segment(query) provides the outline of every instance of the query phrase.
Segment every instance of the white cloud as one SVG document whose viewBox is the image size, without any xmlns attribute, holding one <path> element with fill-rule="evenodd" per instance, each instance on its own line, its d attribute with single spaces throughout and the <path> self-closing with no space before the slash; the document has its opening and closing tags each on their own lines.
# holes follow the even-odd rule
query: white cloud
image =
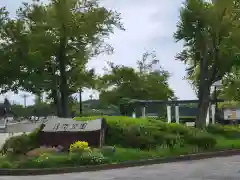
<svg viewBox="0 0 240 180">
<path fill-rule="evenodd" d="M 173 34 L 176 29 L 176 24 L 178 20 L 179 10 L 182 0 L 176 0 L 172 1 L 168 0 L 149 0 L 151 1 L 143 0 L 119 0 L 115 1 L 111 0 L 103 0 L 102 3 L 108 8 L 116 10 L 121 13 L 124 26 L 127 30 L 125 31 L 116 30 L 114 34 L 110 36 L 108 42 L 115 48 L 115 52 L 112 56 L 101 55 L 93 59 L 89 62 L 89 67 L 94 67 L 100 73 L 101 73 L 106 61 L 112 61 L 118 64 L 122 64 L 131 66 L 135 66 L 136 60 L 140 59 L 143 52 L 147 50 L 149 51 L 156 50 L 161 65 L 172 74 L 172 76 L 169 81 L 170 85 L 175 91 L 177 96 L 181 99 L 192 99 L 196 98 L 195 95 L 187 81 L 183 80 L 185 73 L 185 67 L 182 63 L 175 60 L 175 55 L 182 49 L 181 44 L 174 43 Z M 0 6 L 7 6 L 8 9 L 13 15 L 16 8 L 19 7 L 21 0 L 11 0 L 0 2 Z M 23 102 L 21 98 L 12 95 L 11 99 L 16 99 L 16 101 Z M 88 99 L 91 92 L 84 93 L 84 99 Z"/>
</svg>

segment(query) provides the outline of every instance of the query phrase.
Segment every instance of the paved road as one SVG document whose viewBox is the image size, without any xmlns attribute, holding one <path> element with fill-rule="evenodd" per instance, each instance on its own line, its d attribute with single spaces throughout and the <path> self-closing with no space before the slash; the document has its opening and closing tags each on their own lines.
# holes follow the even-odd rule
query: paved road
<svg viewBox="0 0 240 180">
<path fill-rule="evenodd" d="M 4 176 L 0 176 L 0 180 L 33 180 L 31 179 L 40 180 L 50 180 L 54 179 L 63 180 L 240 180 L 240 156 L 232 156 L 234 157 L 220 158 L 216 158 L 204 160 L 187 162 L 175 163 L 164 164 L 148 166 L 113 170 L 94 172 L 77 173 L 56 175 L 37 176 L 15 177 Z"/>
</svg>

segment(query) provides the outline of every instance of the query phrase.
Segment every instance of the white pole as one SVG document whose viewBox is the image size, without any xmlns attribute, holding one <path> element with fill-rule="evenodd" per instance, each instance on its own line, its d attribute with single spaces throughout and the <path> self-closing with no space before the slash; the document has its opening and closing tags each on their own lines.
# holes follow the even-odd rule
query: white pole
<svg viewBox="0 0 240 180">
<path fill-rule="evenodd" d="M 216 119 L 215 121 L 216 108 L 216 105 L 214 104 L 211 105 L 212 121 L 212 124 L 215 124 Z"/>
<path fill-rule="evenodd" d="M 142 110 L 142 117 L 146 117 L 146 107 L 143 107 Z"/>
<path fill-rule="evenodd" d="M 167 106 L 167 122 L 170 123 L 171 123 L 171 106 Z"/>
<path fill-rule="evenodd" d="M 179 124 L 179 106 L 177 104 L 175 107 L 175 115 L 176 123 Z"/>
<path fill-rule="evenodd" d="M 132 116 L 132 118 L 136 118 L 136 113 L 137 112 L 133 111 Z"/>
<path fill-rule="evenodd" d="M 206 122 L 206 126 L 210 125 L 209 124 L 209 109 L 210 109 L 209 107 L 207 111 Z"/>
</svg>

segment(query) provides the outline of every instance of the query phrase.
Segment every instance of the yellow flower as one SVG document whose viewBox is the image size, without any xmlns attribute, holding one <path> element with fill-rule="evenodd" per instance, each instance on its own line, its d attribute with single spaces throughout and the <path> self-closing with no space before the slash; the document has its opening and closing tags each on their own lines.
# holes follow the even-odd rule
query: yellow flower
<svg viewBox="0 0 240 180">
<path fill-rule="evenodd" d="M 69 151 L 72 152 L 77 152 L 75 151 L 80 152 L 85 152 L 90 150 L 90 148 L 88 146 L 88 142 L 82 141 L 77 141 L 73 143 L 72 143 L 69 148 Z"/>
</svg>

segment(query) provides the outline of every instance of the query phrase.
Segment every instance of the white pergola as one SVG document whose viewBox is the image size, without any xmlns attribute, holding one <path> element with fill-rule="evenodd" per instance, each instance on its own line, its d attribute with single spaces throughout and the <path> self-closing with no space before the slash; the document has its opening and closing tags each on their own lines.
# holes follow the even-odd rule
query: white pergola
<svg viewBox="0 0 240 180">
<path fill-rule="evenodd" d="M 180 118 L 179 113 L 179 104 L 197 103 L 198 103 L 198 100 L 172 100 L 174 101 L 169 100 L 167 101 L 155 100 L 149 101 L 151 100 L 134 100 L 133 103 L 140 105 L 142 108 L 142 117 L 146 117 L 146 105 L 149 104 L 165 104 L 167 108 L 167 121 L 168 123 L 172 123 L 172 111 L 171 113 L 172 106 L 174 106 L 175 112 L 175 117 L 176 123 L 179 123 Z M 210 122 L 210 112 L 211 110 L 212 123 L 215 124 L 215 120 L 216 108 L 215 101 L 217 100 L 212 100 L 210 105 L 208 109 L 206 120 L 206 126 L 208 126 Z M 132 114 L 132 118 L 136 118 L 136 114 L 135 110 Z"/>
</svg>

